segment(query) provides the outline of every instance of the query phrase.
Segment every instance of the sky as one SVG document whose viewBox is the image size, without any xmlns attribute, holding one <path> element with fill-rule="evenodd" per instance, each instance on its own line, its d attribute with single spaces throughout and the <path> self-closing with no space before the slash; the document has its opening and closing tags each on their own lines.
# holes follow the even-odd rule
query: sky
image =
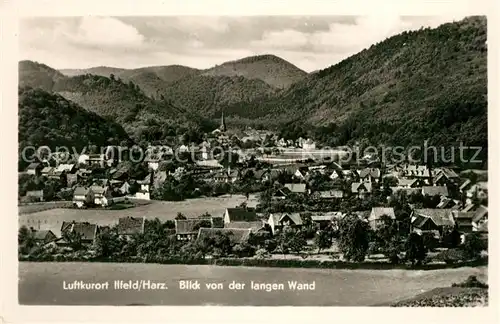
<svg viewBox="0 0 500 324">
<path fill-rule="evenodd" d="M 434 28 L 444 23 L 460 20 L 464 16 L 247 16 L 243 17 L 227 16 L 103 17 L 99 16 L 78 17 L 49 17 L 26 18 L 21 21 L 19 33 L 20 58 L 40 62 L 57 69 L 77 69 L 101 66 L 132 68 L 159 65 L 182 65 L 198 68 L 208 68 L 224 62 L 261 54 L 274 54 L 309 72 L 328 67 L 389 37 L 407 30 L 415 30 L 425 27 Z"/>
</svg>

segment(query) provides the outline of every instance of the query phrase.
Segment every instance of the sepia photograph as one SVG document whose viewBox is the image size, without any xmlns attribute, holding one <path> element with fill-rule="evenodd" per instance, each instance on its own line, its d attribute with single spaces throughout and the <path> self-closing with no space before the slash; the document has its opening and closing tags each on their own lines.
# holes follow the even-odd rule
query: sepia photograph
<svg viewBox="0 0 500 324">
<path fill-rule="evenodd" d="M 488 64 L 487 17 L 474 15 L 376 15 L 371 15 L 141 16 L 76 16 L 24 17 L 19 20 L 17 176 L 18 180 L 17 243 L 19 305 L 84 306 L 340 306 L 409 307 L 488 307 Z"/>
</svg>

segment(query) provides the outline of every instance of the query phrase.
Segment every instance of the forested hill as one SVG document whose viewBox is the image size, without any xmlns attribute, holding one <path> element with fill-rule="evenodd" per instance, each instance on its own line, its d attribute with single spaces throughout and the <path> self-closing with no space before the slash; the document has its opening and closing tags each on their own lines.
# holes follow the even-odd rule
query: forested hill
<svg viewBox="0 0 500 324">
<path fill-rule="evenodd" d="M 267 54 L 248 57 L 238 60 L 227 62 L 202 72 L 203 75 L 214 76 L 242 76 L 248 79 L 254 79 L 263 81 L 272 87 L 281 89 L 286 88 L 305 77 L 308 74 L 289 62 L 277 56 Z"/>
<path fill-rule="evenodd" d="M 56 146 L 66 146 L 71 150 L 73 146 L 79 153 L 83 147 L 94 145 L 101 147 L 108 145 L 115 145 L 131 143 L 130 138 L 122 127 L 115 122 L 101 117 L 94 113 L 88 111 L 61 96 L 47 92 L 39 88 L 19 87 L 19 128 L 18 135 L 20 153 L 23 148 L 30 146 L 38 147 L 47 146 L 54 150 Z M 19 159 L 21 166 L 27 163 Z"/>
<path fill-rule="evenodd" d="M 316 126 L 330 126 L 323 128 L 324 138 L 340 144 L 363 139 L 376 143 L 392 143 L 404 145 L 429 139 L 435 143 L 449 143 L 459 141 L 487 146 L 487 72 L 486 19 L 482 17 L 470 17 L 461 21 L 442 25 L 435 29 L 424 29 L 400 34 L 383 41 L 337 64 L 308 76 L 274 98 L 264 98 L 227 107 L 228 114 L 254 119 L 260 119 L 264 124 L 266 120 L 281 120 L 282 124 L 290 122 L 288 130 L 299 128 L 312 129 Z M 306 120 L 310 125 L 303 125 Z"/>
</svg>

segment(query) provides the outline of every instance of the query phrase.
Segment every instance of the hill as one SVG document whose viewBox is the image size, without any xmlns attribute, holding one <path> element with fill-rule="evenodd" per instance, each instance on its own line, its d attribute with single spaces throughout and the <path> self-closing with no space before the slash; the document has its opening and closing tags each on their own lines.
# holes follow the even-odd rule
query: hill
<svg viewBox="0 0 500 324">
<path fill-rule="evenodd" d="M 87 69 L 73 70 L 69 69 L 65 70 L 61 70 L 62 74 L 69 76 L 77 76 L 90 74 L 108 77 L 112 74 L 117 78 L 121 79 L 126 82 L 130 82 L 131 81 L 139 86 L 147 96 L 154 97 L 159 97 L 171 83 L 185 77 L 199 73 L 198 69 L 177 65 L 171 65 L 169 66 L 155 66 L 133 69 L 126 69 L 107 67 L 96 67 Z"/>
<path fill-rule="evenodd" d="M 267 54 L 249 57 L 233 61 L 227 62 L 209 69 L 202 72 L 202 75 L 209 76 L 242 76 L 248 79 L 252 79 L 261 80 L 273 87 L 281 89 L 289 87 L 292 84 L 304 78 L 308 74 L 289 62 L 274 55 Z"/>
<path fill-rule="evenodd" d="M 24 87 L 33 87 L 40 88 L 46 91 L 51 91 L 55 83 L 61 79 L 66 77 L 58 71 L 44 64 L 36 62 L 24 60 L 19 62 L 18 68 L 19 72 L 19 86 Z"/>
<path fill-rule="evenodd" d="M 205 116 L 214 118 L 220 116 L 221 107 L 237 104 L 241 102 L 252 102 L 257 98 L 273 96 L 278 92 L 278 89 L 272 87 L 261 80 L 253 79 L 248 79 L 242 76 L 235 76 L 231 77 L 225 76 L 213 76 L 194 75 L 179 80 L 171 84 L 165 91 L 165 96 L 174 102 L 184 107 L 188 110 L 203 114 Z"/>
<path fill-rule="evenodd" d="M 18 143 L 19 153 L 24 148 L 30 146 L 37 147 L 48 146 L 53 150 L 58 146 L 66 146 L 70 151 L 74 147 L 79 154 L 84 147 L 92 145 L 100 147 L 108 145 L 118 145 L 125 142 L 130 143 L 130 138 L 122 127 L 113 121 L 101 117 L 58 95 L 47 92 L 41 89 L 35 89 L 27 87 L 19 87 L 19 128 Z M 22 167 L 28 164 L 20 159 L 20 166 Z"/>
</svg>

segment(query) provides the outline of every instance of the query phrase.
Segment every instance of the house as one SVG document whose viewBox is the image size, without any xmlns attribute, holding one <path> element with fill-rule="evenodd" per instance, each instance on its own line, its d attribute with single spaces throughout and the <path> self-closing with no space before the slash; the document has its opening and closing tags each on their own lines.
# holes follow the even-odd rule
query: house
<svg viewBox="0 0 500 324">
<path fill-rule="evenodd" d="M 43 169 L 43 165 L 40 163 L 32 163 L 28 165 L 29 166 L 25 169 L 25 173 L 28 174 L 37 176 L 40 175 L 40 171 Z"/>
<path fill-rule="evenodd" d="M 57 238 L 55 234 L 50 230 L 33 230 L 32 228 L 32 233 L 34 241 L 38 244 L 44 245 L 51 242 L 55 241 Z"/>
<path fill-rule="evenodd" d="M 331 189 L 333 190 L 321 191 L 317 192 L 318 196 L 319 199 L 329 201 L 337 199 L 341 199 L 344 197 L 344 193 L 342 190 L 338 189 Z"/>
<path fill-rule="evenodd" d="M 44 167 L 40 172 L 41 175 L 47 177 L 49 177 L 53 175 L 54 169 L 53 167 L 47 166 L 48 167 Z"/>
<path fill-rule="evenodd" d="M 379 168 L 365 168 L 358 171 L 360 181 L 365 182 L 379 182 L 381 174 L 381 172 Z"/>
<path fill-rule="evenodd" d="M 302 183 L 296 184 L 298 183 L 287 183 L 283 186 L 291 192 L 294 193 L 303 194 L 307 193 L 306 186 L 306 184 Z"/>
<path fill-rule="evenodd" d="M 415 188 L 423 186 L 425 184 L 422 180 L 417 178 L 411 179 L 402 178 L 398 178 L 398 187 L 401 188 Z"/>
<path fill-rule="evenodd" d="M 275 191 L 274 192 L 272 196 L 272 200 L 281 200 L 286 199 L 288 195 L 289 195 L 291 191 L 287 188 L 281 188 L 283 189 L 278 189 Z"/>
<path fill-rule="evenodd" d="M 235 208 L 226 208 L 226 209 L 223 216 L 224 220 L 225 228 L 227 223 L 228 224 L 232 222 L 242 222 L 240 221 L 251 222 L 258 221 L 257 213 L 254 210 L 246 208 L 237 207 Z"/>
<path fill-rule="evenodd" d="M 140 217 L 136 218 L 132 217 L 123 217 L 118 219 L 117 232 L 119 236 L 129 237 L 136 234 L 143 234 L 145 226 L 145 217 Z"/>
<path fill-rule="evenodd" d="M 372 193 L 372 187 L 371 182 L 353 182 L 351 185 L 351 193 L 358 196 L 360 198 L 362 198 Z"/>
<path fill-rule="evenodd" d="M 131 188 L 130 184 L 126 181 L 120 186 L 120 188 L 118 189 L 121 194 L 125 195 L 130 193 L 130 188 Z"/>
<path fill-rule="evenodd" d="M 196 161 L 195 160 L 196 165 L 201 168 L 208 169 L 220 169 L 224 168 L 223 165 L 221 165 L 219 161 L 215 159 L 204 159 L 206 160 Z"/>
<path fill-rule="evenodd" d="M 228 235 L 232 245 L 233 244 L 239 244 L 245 242 L 253 231 L 252 229 L 228 228 L 210 228 L 200 227 L 197 234 L 197 240 L 201 240 L 207 237 L 213 236 L 218 233 Z"/>
<path fill-rule="evenodd" d="M 411 231 L 416 233 L 421 234 L 428 232 L 434 234 L 436 238 L 441 238 L 445 227 L 455 227 L 455 222 L 451 209 L 414 209 L 411 215 Z"/>
<path fill-rule="evenodd" d="M 87 159 L 86 164 L 90 166 L 99 166 L 102 168 L 104 168 L 105 164 L 105 154 L 89 154 Z"/>
<path fill-rule="evenodd" d="M 231 170 L 229 167 L 228 170 L 220 171 L 215 173 L 213 177 L 213 178 L 216 182 L 223 183 L 232 183 L 238 180 L 239 176 L 239 172 L 236 170 Z"/>
<path fill-rule="evenodd" d="M 448 189 L 446 186 L 423 186 L 421 191 L 422 195 L 427 196 L 437 196 L 435 195 L 447 197 L 449 196 Z"/>
<path fill-rule="evenodd" d="M 483 224 L 487 223 L 488 219 L 488 209 L 486 206 L 480 205 L 475 212 L 474 216 L 472 220 L 473 231 L 480 231 L 483 226 L 484 228 Z"/>
<path fill-rule="evenodd" d="M 30 197 L 30 201 L 44 202 L 44 191 L 42 190 L 34 190 L 32 191 L 27 191 L 26 193 L 26 197 Z"/>
<path fill-rule="evenodd" d="M 302 143 L 302 148 L 305 150 L 315 150 L 316 148 L 316 144 L 312 139 L 308 139 Z"/>
<path fill-rule="evenodd" d="M 470 179 L 466 179 L 460 186 L 459 188 L 460 192 L 464 193 L 471 188 L 473 184 L 471 180 Z"/>
<path fill-rule="evenodd" d="M 431 173 L 427 167 L 428 166 L 422 165 L 410 165 L 408 164 L 403 166 L 401 171 L 405 177 L 412 178 L 420 178 L 426 180 L 430 179 L 429 178 Z"/>
<path fill-rule="evenodd" d="M 461 203 L 460 201 L 445 197 L 441 197 L 441 201 L 440 202 L 436 207 L 436 208 L 443 209 L 453 209 L 457 210 L 461 207 Z"/>
<path fill-rule="evenodd" d="M 57 245 L 66 245 L 69 243 L 65 241 L 64 236 L 65 233 L 75 233 L 79 235 L 81 239 L 82 244 L 93 244 L 95 241 L 99 232 L 99 226 L 96 224 L 92 224 L 88 222 L 74 222 L 76 221 L 69 222 L 63 221 L 61 228 L 61 233 L 63 237 L 62 240 L 57 241 Z"/>
<path fill-rule="evenodd" d="M 95 205 L 103 206 L 104 207 L 109 205 L 113 202 L 112 201 L 111 191 L 110 191 L 108 186 L 91 186 L 91 188 L 90 188 L 92 192 L 94 197 L 93 201 Z"/>
<path fill-rule="evenodd" d="M 67 175 L 66 173 L 66 181 L 67 187 L 71 187 L 76 184 L 78 183 L 79 178 L 79 174 L 75 173 L 76 174 L 72 174 L 68 173 Z"/>
<path fill-rule="evenodd" d="M 473 230 L 473 219 L 476 213 L 474 212 L 465 212 L 454 210 L 453 209 L 452 213 L 456 226 L 457 230 L 461 233 L 471 233 Z"/>
<path fill-rule="evenodd" d="M 174 219 L 175 225 L 175 231 L 177 240 L 181 241 L 192 240 L 196 238 L 198 234 L 199 229 L 203 226 L 202 219 L 194 218 L 188 219 Z"/>
<path fill-rule="evenodd" d="M 75 164 L 59 164 L 55 169 L 53 173 L 55 175 L 53 176 L 62 177 L 66 174 L 70 174 L 75 172 L 76 168 Z"/>
<path fill-rule="evenodd" d="M 436 168 L 434 171 L 434 175 L 437 176 L 442 175 L 446 177 L 448 179 L 453 182 L 455 182 L 459 180 L 459 176 L 456 172 L 449 168 L 444 167 L 442 168 Z"/>
<path fill-rule="evenodd" d="M 93 203 L 94 199 L 94 194 L 90 188 L 82 187 L 78 187 L 74 189 L 73 198 L 73 205 L 74 205 L 79 208 L 84 208 L 82 207 L 87 206 Z"/>
<path fill-rule="evenodd" d="M 406 196 L 407 194 L 408 196 L 416 193 L 421 193 L 422 189 L 423 188 L 416 188 L 398 187 L 390 187 L 393 193 L 398 193 L 396 192 L 402 191 L 406 192 Z"/>
<path fill-rule="evenodd" d="M 335 212 L 329 212 L 313 214 L 311 216 L 311 221 L 316 225 L 318 229 L 323 229 L 327 227 L 332 224 L 332 221 L 336 219 L 340 219 L 345 215 L 341 212 L 333 211 Z"/>
<path fill-rule="evenodd" d="M 301 180 L 305 180 L 308 174 L 309 168 L 306 166 L 300 166 L 295 169 L 295 171 L 293 171 L 293 175 L 297 178 Z"/>
<path fill-rule="evenodd" d="M 373 207 L 368 218 L 368 220 L 369 224 L 372 229 L 376 229 L 382 224 L 382 216 L 387 216 L 394 220 L 396 219 L 394 211 L 394 208 L 377 207 Z"/>
<path fill-rule="evenodd" d="M 273 213 L 269 215 L 268 223 L 271 228 L 273 236 L 277 230 L 281 230 L 285 226 L 289 226 L 294 228 L 303 226 L 303 222 L 301 217 L 299 213 Z"/>
<path fill-rule="evenodd" d="M 433 185 L 436 186 L 450 186 L 454 185 L 454 183 L 446 174 L 441 172 L 442 173 L 440 173 L 434 177 L 433 181 Z"/>
</svg>

